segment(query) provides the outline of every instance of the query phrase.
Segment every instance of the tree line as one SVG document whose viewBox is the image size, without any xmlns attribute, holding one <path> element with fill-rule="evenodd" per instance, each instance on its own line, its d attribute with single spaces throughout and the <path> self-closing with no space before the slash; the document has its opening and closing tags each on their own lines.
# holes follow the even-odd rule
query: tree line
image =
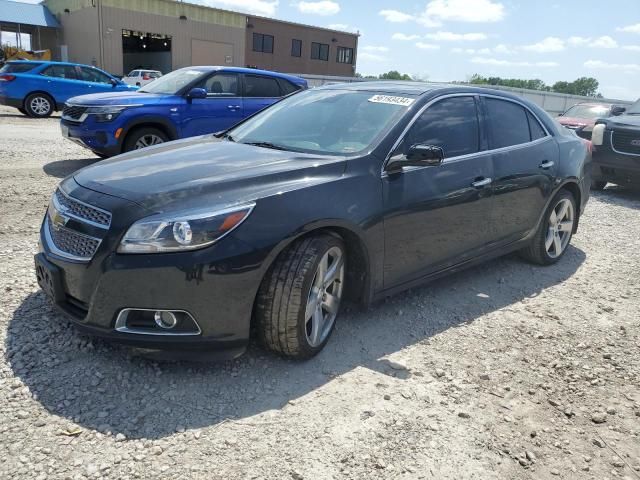
<svg viewBox="0 0 640 480">
<path fill-rule="evenodd" d="M 600 98 L 603 96 L 598 92 L 599 84 L 598 80 L 592 77 L 581 77 L 571 82 L 565 81 L 558 81 L 551 85 L 548 85 L 543 81 L 539 79 L 524 79 L 493 77 L 485 77 L 478 74 L 474 74 L 465 82 L 453 82 L 481 85 L 503 86 L 576 95 Z M 357 73 L 355 77 L 369 79 L 393 80 L 416 81 L 424 81 L 426 79 L 393 70 L 376 76 L 363 76 Z"/>
</svg>

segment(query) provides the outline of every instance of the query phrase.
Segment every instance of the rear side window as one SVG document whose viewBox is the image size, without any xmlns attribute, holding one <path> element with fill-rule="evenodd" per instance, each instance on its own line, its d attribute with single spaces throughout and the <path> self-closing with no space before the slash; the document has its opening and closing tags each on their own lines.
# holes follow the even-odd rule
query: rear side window
<svg viewBox="0 0 640 480">
<path fill-rule="evenodd" d="M 0 73 L 25 73 L 35 68 L 36 67 L 42 65 L 39 63 L 7 63 L 0 69 Z"/>
<path fill-rule="evenodd" d="M 301 89 L 301 87 L 283 79 L 279 79 L 279 81 L 283 96 L 288 95 Z"/>
<path fill-rule="evenodd" d="M 491 133 L 490 144 L 490 149 L 497 149 L 530 142 L 530 138 L 529 124 L 526 110 L 521 106 L 512 102 L 489 98 L 485 99 L 486 104 Z"/>
<path fill-rule="evenodd" d="M 547 135 L 545 131 L 538 120 L 527 110 L 527 116 L 529 123 L 530 132 L 531 140 L 534 141 L 546 137 Z"/>
<path fill-rule="evenodd" d="M 413 125 L 405 138 L 403 148 L 405 153 L 412 144 L 424 144 L 438 146 L 444 150 L 445 158 L 449 158 L 479 152 L 479 125 L 475 101 L 473 97 L 455 97 L 442 100 L 428 107 Z"/>
<path fill-rule="evenodd" d="M 261 76 L 247 75 L 245 78 L 245 97 L 280 97 L 281 95 L 279 84 L 275 78 L 265 77 Z"/>
<path fill-rule="evenodd" d="M 65 79 L 70 79 L 77 80 L 76 70 L 73 66 L 65 65 L 52 65 L 43 71 L 42 75 L 50 77 L 60 78 Z"/>
</svg>

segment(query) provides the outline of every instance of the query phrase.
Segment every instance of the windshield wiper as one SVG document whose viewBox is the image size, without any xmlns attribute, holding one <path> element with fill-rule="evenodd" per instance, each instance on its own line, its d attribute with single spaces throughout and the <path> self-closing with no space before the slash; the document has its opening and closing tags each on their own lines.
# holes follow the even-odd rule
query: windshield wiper
<svg viewBox="0 0 640 480">
<path fill-rule="evenodd" d="M 248 145 L 256 146 L 260 147 L 273 149 L 276 150 L 289 150 L 283 146 L 277 145 L 269 142 L 263 141 L 258 141 L 254 142 L 239 142 Z"/>
</svg>

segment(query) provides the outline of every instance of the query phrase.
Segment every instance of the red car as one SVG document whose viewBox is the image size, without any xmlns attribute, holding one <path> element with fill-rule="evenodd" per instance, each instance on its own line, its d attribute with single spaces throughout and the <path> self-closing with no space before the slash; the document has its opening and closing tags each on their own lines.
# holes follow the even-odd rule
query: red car
<svg viewBox="0 0 640 480">
<path fill-rule="evenodd" d="M 613 104 L 593 103 L 580 103 L 573 106 L 559 116 L 558 120 L 560 124 L 567 128 L 575 131 L 577 135 L 590 141 L 593 128 L 597 119 L 620 115 L 626 111 L 625 107 Z"/>
</svg>

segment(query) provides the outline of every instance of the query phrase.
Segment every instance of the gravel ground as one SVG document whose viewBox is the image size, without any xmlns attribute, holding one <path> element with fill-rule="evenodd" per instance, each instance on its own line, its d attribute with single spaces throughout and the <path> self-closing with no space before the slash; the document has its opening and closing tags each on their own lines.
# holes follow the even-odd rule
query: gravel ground
<svg viewBox="0 0 640 480">
<path fill-rule="evenodd" d="M 31 120 L 8 108 L 0 108 L 0 405 L 0 479 L 62 478 L 353 479 L 475 478 L 546 479 L 640 479 L 640 214 L 640 193 L 613 187 L 592 197 L 571 248 L 558 266 L 537 268 L 512 255 L 394 297 L 365 310 L 344 311 L 326 350 L 310 362 L 296 363 L 273 356 L 255 345 L 237 361 L 220 364 L 159 363 L 134 356 L 128 349 L 79 335 L 38 291 L 32 267 L 40 221 L 56 183 L 76 169 L 96 161 L 89 152 L 61 139 L 56 119 Z"/>
</svg>

